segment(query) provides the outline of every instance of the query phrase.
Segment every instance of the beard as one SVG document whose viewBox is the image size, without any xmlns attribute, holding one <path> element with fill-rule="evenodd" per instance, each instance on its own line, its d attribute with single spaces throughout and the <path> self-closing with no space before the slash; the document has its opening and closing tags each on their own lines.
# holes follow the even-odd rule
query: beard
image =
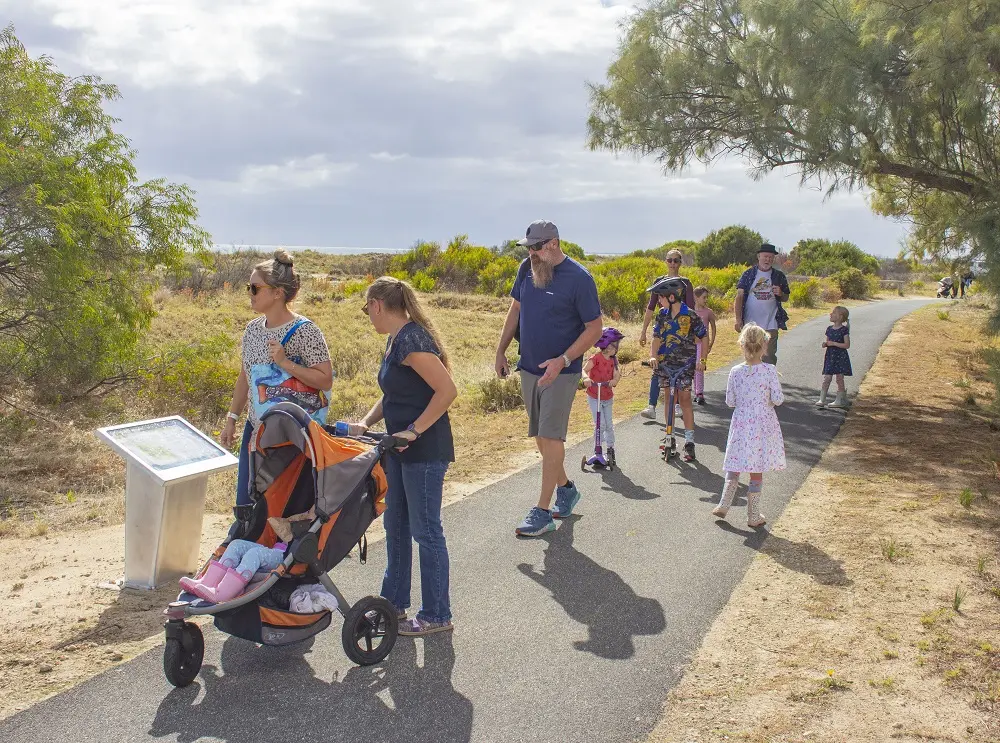
<svg viewBox="0 0 1000 743">
<path fill-rule="evenodd" d="M 533 283 L 536 288 L 543 289 L 552 283 L 554 267 L 548 263 L 542 258 L 531 255 L 530 257 Z"/>
</svg>

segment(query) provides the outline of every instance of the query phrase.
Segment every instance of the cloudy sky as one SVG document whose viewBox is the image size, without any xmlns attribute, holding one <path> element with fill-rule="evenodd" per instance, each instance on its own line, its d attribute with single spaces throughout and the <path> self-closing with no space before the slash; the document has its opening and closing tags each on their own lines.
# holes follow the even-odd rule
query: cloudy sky
<svg viewBox="0 0 1000 743">
<path fill-rule="evenodd" d="M 905 227 L 871 215 L 861 193 L 825 200 L 817 190 L 801 190 L 794 174 L 776 174 L 761 182 L 750 181 L 741 162 L 664 177 L 655 164 L 586 151 L 587 81 L 600 82 L 616 48 L 620 25 L 632 3 L 615 0 L 35 0 L 0 0 L 0 23 L 11 21 L 32 55 L 49 54 L 65 72 L 94 72 L 120 87 L 124 98 L 112 107 L 138 151 L 141 175 L 186 182 L 197 190 L 202 222 L 218 243 L 406 248 L 416 239 L 443 240 L 462 232 L 483 245 L 522 235 L 526 224 L 537 217 L 555 220 L 563 236 L 594 252 L 616 252 L 655 246 L 676 238 L 699 239 L 712 229 L 734 223 L 746 223 L 786 250 L 802 237 L 850 238 L 872 254 L 895 255 Z"/>
</svg>

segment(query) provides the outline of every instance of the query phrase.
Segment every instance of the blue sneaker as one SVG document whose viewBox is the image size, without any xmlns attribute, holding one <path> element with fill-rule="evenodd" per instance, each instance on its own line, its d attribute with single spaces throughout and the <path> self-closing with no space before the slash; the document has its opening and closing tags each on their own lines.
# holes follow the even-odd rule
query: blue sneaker
<svg viewBox="0 0 1000 743">
<path fill-rule="evenodd" d="M 578 503 L 581 497 L 580 493 L 573 482 L 569 481 L 565 486 L 557 487 L 556 494 L 555 505 L 552 511 L 553 518 L 567 518 L 572 514 L 573 510 Z"/>
<path fill-rule="evenodd" d="M 536 506 L 531 509 L 525 519 L 516 529 L 516 534 L 521 536 L 536 537 L 541 535 L 550 531 L 554 531 L 556 527 L 551 514 Z"/>
</svg>

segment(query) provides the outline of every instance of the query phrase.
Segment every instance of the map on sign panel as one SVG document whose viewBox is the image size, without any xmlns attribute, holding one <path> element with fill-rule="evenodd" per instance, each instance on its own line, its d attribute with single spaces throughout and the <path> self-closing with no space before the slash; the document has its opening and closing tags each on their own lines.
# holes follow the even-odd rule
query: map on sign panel
<svg viewBox="0 0 1000 743">
<path fill-rule="evenodd" d="M 201 436 L 184 421 L 175 419 L 171 419 L 121 427 L 107 431 L 107 435 L 129 451 L 147 466 L 155 470 L 166 470 L 224 456 L 227 452 Z"/>
</svg>

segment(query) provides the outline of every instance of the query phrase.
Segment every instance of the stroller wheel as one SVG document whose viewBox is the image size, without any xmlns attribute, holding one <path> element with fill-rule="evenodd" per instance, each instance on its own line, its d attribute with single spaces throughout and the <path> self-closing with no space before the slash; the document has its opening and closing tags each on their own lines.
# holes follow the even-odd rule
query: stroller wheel
<svg viewBox="0 0 1000 743">
<path fill-rule="evenodd" d="M 175 621 L 167 623 L 166 629 L 167 633 L 163 662 L 164 672 L 168 681 L 176 687 L 185 687 L 193 681 L 199 672 L 202 665 L 204 653 L 204 639 L 200 627 L 195 623 Z M 174 628 L 170 625 L 181 625 Z"/>
<path fill-rule="evenodd" d="M 381 662 L 391 651 L 397 638 L 398 628 L 397 612 L 391 603 L 380 597 L 368 596 L 356 602 L 346 614 L 342 631 L 342 642 L 345 653 L 351 660 L 360 665 L 371 665 Z"/>
</svg>

